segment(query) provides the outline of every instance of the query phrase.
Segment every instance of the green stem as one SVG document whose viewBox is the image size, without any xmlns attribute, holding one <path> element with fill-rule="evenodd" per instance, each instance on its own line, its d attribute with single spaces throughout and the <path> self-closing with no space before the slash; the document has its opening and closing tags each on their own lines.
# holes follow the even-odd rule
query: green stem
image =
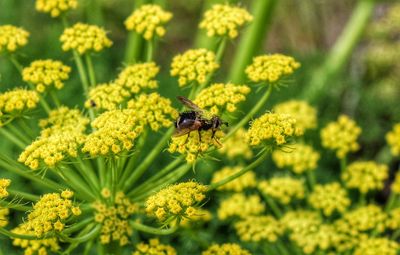
<svg viewBox="0 0 400 255">
<path fill-rule="evenodd" d="M 81 220 L 79 223 L 77 223 L 71 226 L 66 228 L 66 229 L 62 231 L 62 233 L 68 235 L 73 233 L 81 229 L 89 224 L 93 221 L 93 217 L 92 217 Z"/>
<path fill-rule="evenodd" d="M 0 200 L 0 206 L 4 208 L 7 208 L 15 210 L 20 211 L 26 212 L 31 210 L 32 209 L 31 207 L 20 204 L 18 204 L 14 201 L 8 202 L 4 200 Z M 19 202 L 18 200 L 15 201 Z"/>
<path fill-rule="evenodd" d="M 26 200 L 34 201 L 38 201 L 40 197 L 35 195 L 32 195 L 32 194 L 20 191 L 17 191 L 12 189 L 8 189 L 9 194 L 18 197 L 16 198 L 20 197 Z"/>
<path fill-rule="evenodd" d="M 132 221 L 130 221 L 130 225 L 132 228 L 146 233 L 158 235 L 169 235 L 173 233 L 178 229 L 176 228 L 162 229 L 150 227 L 151 226 L 144 225 L 140 223 Z"/>
<path fill-rule="evenodd" d="M 392 191 L 389 196 L 388 200 L 385 207 L 385 211 L 388 213 L 394 206 L 397 199 L 397 194 Z"/>
<path fill-rule="evenodd" d="M 103 157 L 98 157 L 96 160 L 99 171 L 100 186 L 103 187 L 105 186 L 106 182 L 106 169 L 105 162 Z"/>
<path fill-rule="evenodd" d="M 333 81 L 335 76 L 341 71 L 348 60 L 361 37 L 373 11 L 377 0 L 359 0 L 358 3 L 353 12 L 343 31 L 333 47 L 330 51 L 323 64 L 313 74 L 307 88 L 302 90 L 303 92 L 302 97 L 311 102 L 315 102 L 321 94 L 326 92 L 331 84 L 329 81 Z"/>
<path fill-rule="evenodd" d="M 154 48 L 155 44 L 154 46 L 155 43 L 154 39 L 150 39 L 152 40 L 146 41 L 147 48 L 146 46 L 146 62 L 148 62 L 152 61 Z"/>
<path fill-rule="evenodd" d="M 96 85 L 96 79 L 93 65 L 91 57 L 89 53 L 86 53 L 85 56 L 86 64 L 89 76 L 90 85 L 92 86 L 92 87 Z"/>
<path fill-rule="evenodd" d="M 64 169 L 60 170 L 59 174 L 67 180 L 67 183 L 72 189 L 77 191 L 76 194 L 77 196 L 82 198 L 84 200 L 88 201 L 92 201 L 96 199 L 95 195 L 91 191 L 87 189 L 87 184 L 75 173 L 73 169 L 67 168 L 62 168 Z"/>
<path fill-rule="evenodd" d="M 239 123 L 235 125 L 223 139 L 224 140 L 225 140 L 232 136 L 237 130 L 241 128 L 250 121 L 250 120 L 266 103 L 273 89 L 273 86 L 271 85 L 267 85 L 269 86 L 267 91 L 252 109 L 248 112 L 246 116 L 243 117 Z"/>
<path fill-rule="evenodd" d="M 77 158 L 79 165 L 79 172 L 83 177 L 89 184 L 95 194 L 98 194 L 100 189 L 99 182 L 96 176 L 91 168 L 79 157 L 77 157 Z"/>
<path fill-rule="evenodd" d="M 84 68 L 83 62 L 80 55 L 79 54 L 76 50 L 73 50 L 73 56 L 76 63 L 81 81 L 84 92 L 84 93 L 87 97 L 88 94 L 89 86 L 87 75 L 86 72 Z"/>
<path fill-rule="evenodd" d="M 59 108 L 61 104 L 54 90 L 52 88 L 49 93 L 56 107 Z"/>
<path fill-rule="evenodd" d="M 316 186 L 316 182 L 315 171 L 313 170 L 308 170 L 306 171 L 307 173 L 307 178 L 309 185 L 311 191 L 314 190 L 315 184 Z"/>
<path fill-rule="evenodd" d="M 17 146 L 22 149 L 25 149 L 26 145 L 25 143 L 18 138 L 13 134 L 8 131 L 7 131 L 5 127 L 0 127 L 0 134 L 2 135 L 8 140 L 13 143 Z"/>
<path fill-rule="evenodd" d="M 340 161 L 341 173 L 343 174 L 347 167 L 347 159 L 345 155 L 344 157 L 340 159 Z"/>
<path fill-rule="evenodd" d="M 267 195 L 263 194 L 262 194 L 269 207 L 274 214 L 277 218 L 281 218 L 282 216 L 282 212 L 281 210 L 273 199 Z"/>
<path fill-rule="evenodd" d="M 139 62 L 141 58 L 141 50 L 143 46 L 144 39 L 142 38 L 140 34 L 138 34 L 134 31 L 130 31 L 128 38 L 128 41 L 126 46 L 125 57 L 125 63 L 128 64 L 132 64 L 136 62 Z"/>
<path fill-rule="evenodd" d="M 365 193 L 360 192 L 358 204 L 360 205 L 358 206 L 365 206 L 367 203 L 367 194 Z"/>
<path fill-rule="evenodd" d="M 81 243 L 86 242 L 95 238 L 96 237 L 97 237 L 101 230 L 101 225 L 96 225 L 90 232 L 86 234 L 75 238 L 71 238 L 62 234 L 60 234 L 61 239 L 67 242 L 74 243 Z"/>
<path fill-rule="evenodd" d="M 15 238 L 27 240 L 39 240 L 41 239 L 35 236 L 29 235 L 25 235 L 17 234 L 0 227 L 0 234 L 2 234 L 8 236 L 10 238 L 15 239 Z"/>
<path fill-rule="evenodd" d="M 36 137 L 36 134 L 34 133 L 32 128 L 26 123 L 25 118 L 19 118 L 18 121 L 19 126 L 20 126 L 24 133 L 26 133 L 31 141 Z"/>
<path fill-rule="evenodd" d="M 245 81 L 245 75 L 244 71 L 246 67 L 251 61 L 253 56 L 255 56 L 261 49 L 271 23 L 276 4 L 280 1 L 276 0 L 263 0 L 261 1 L 253 1 L 252 12 L 254 18 L 252 22 L 248 27 L 242 36 L 230 69 L 228 80 L 234 83 L 241 83 Z"/>
<path fill-rule="evenodd" d="M 245 167 L 239 171 L 232 175 L 218 182 L 209 185 L 209 191 L 214 190 L 223 185 L 239 177 L 247 172 L 252 169 L 254 169 L 264 161 L 269 153 L 269 150 L 265 150 L 257 159 L 250 164 Z"/>
<path fill-rule="evenodd" d="M 20 132 L 18 128 L 16 128 L 11 122 L 7 124 L 7 127 L 2 127 L 6 129 L 7 129 L 21 140 L 26 145 L 31 143 L 33 141 L 28 137 L 27 137 L 25 133 Z"/>
</svg>

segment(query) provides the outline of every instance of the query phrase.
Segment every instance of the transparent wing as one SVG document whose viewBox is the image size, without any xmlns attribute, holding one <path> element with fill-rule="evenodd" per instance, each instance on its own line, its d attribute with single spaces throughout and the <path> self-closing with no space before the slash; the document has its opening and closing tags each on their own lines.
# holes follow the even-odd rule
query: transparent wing
<svg viewBox="0 0 400 255">
<path fill-rule="evenodd" d="M 177 96 L 177 99 L 183 104 L 187 107 L 191 109 L 199 112 L 203 112 L 203 110 L 190 100 L 182 96 Z"/>
<path fill-rule="evenodd" d="M 177 137 L 185 135 L 191 132 L 193 130 L 191 130 L 187 128 L 183 129 L 175 129 L 174 133 L 173 134 L 174 137 Z"/>
</svg>

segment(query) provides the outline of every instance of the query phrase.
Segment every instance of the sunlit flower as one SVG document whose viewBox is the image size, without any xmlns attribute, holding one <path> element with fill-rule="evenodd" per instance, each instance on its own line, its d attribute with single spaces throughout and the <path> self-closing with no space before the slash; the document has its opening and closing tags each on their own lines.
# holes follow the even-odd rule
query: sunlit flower
<svg viewBox="0 0 400 255">
<path fill-rule="evenodd" d="M 248 251 L 242 248 L 237 244 L 231 243 L 226 243 L 221 245 L 215 244 L 211 245 L 206 251 L 203 251 L 201 255 L 250 255 L 252 254 Z"/>
<path fill-rule="evenodd" d="M 22 115 L 25 111 L 30 110 L 36 108 L 39 101 L 39 97 L 36 91 L 27 90 L 25 89 L 18 88 L 11 90 L 4 93 L 0 94 L 0 110 L 4 115 L 0 116 L 1 118 L 5 118 L 13 116 L 17 116 Z"/>
<path fill-rule="evenodd" d="M 202 208 L 196 208 L 195 211 L 191 217 L 187 218 L 183 218 L 180 223 L 180 226 L 187 227 L 191 227 L 195 224 L 209 222 L 213 217 L 212 213 L 208 210 L 206 210 Z"/>
<path fill-rule="evenodd" d="M 286 212 L 282 218 L 280 220 L 284 227 L 289 230 L 293 230 L 297 228 L 309 228 L 312 226 L 320 225 L 322 222 L 322 218 L 321 220 L 320 215 L 317 211 L 297 210 L 292 210 L 287 212 Z"/>
<path fill-rule="evenodd" d="M 311 106 L 305 101 L 294 100 L 291 100 L 275 105 L 272 111 L 279 114 L 288 114 L 292 116 L 296 119 L 296 125 L 304 130 L 316 128 L 317 124 L 317 112 L 315 108 Z"/>
<path fill-rule="evenodd" d="M 354 255 L 378 254 L 383 255 L 394 255 L 398 254 L 398 250 L 400 247 L 398 243 L 396 241 L 385 238 L 372 238 L 374 237 L 366 239 L 361 242 L 360 242 L 358 247 L 354 250 Z"/>
<path fill-rule="evenodd" d="M 77 23 L 70 28 L 66 28 L 60 38 L 60 40 L 62 43 L 62 50 L 65 51 L 75 50 L 81 55 L 91 51 L 98 52 L 106 48 L 111 47 L 112 42 L 107 36 L 105 31 L 101 28 L 97 26 L 80 23 Z"/>
<path fill-rule="evenodd" d="M 69 10 L 72 9 L 76 9 L 78 2 L 77 0 L 36 0 L 36 2 L 35 6 L 37 11 L 46 13 L 50 13 L 51 17 L 57 17 Z"/>
<path fill-rule="evenodd" d="M 397 194 L 400 194 L 400 171 L 398 171 L 395 176 L 395 179 L 391 185 L 391 191 Z"/>
<path fill-rule="evenodd" d="M 130 97 L 130 92 L 122 87 L 122 86 L 112 83 L 108 84 L 100 84 L 90 89 L 88 94 L 88 98 L 85 102 L 85 108 L 92 108 L 106 110 L 111 110 L 118 109 L 123 101 Z"/>
<path fill-rule="evenodd" d="M 124 68 L 119 74 L 115 82 L 118 85 L 122 86 L 133 94 L 137 94 L 143 90 L 148 89 L 154 89 L 158 87 L 158 82 L 154 79 L 159 71 L 159 67 L 153 62 L 149 62 L 147 63 L 139 63 L 130 65 Z"/>
<path fill-rule="evenodd" d="M 292 200 L 303 199 L 305 196 L 305 192 L 304 181 L 299 179 L 295 179 L 290 177 L 274 177 L 269 180 L 260 181 L 258 185 L 258 189 L 265 195 L 272 198 L 278 202 L 282 204 L 289 204 Z"/>
<path fill-rule="evenodd" d="M 283 77 L 291 74 L 301 66 L 293 57 L 286 56 L 281 54 L 272 54 L 270 55 L 265 55 L 259 56 L 254 58 L 252 64 L 247 67 L 245 71 L 250 80 L 257 83 L 260 82 L 267 82 L 272 83 L 276 82 Z"/>
<path fill-rule="evenodd" d="M 5 207 L 0 206 L 0 227 L 4 227 L 8 225 L 9 222 L 7 217 L 9 213 L 9 209 L 7 208 L 3 208 Z"/>
<path fill-rule="evenodd" d="M 283 234 L 284 230 L 279 221 L 270 216 L 248 216 L 234 224 L 236 232 L 240 239 L 246 242 L 263 242 L 261 241 L 276 242 L 279 236 Z"/>
<path fill-rule="evenodd" d="M 148 244 L 144 243 L 143 242 L 137 245 L 136 246 L 136 250 L 131 254 L 134 255 L 175 255 L 177 254 L 175 250 L 172 246 L 163 244 L 160 243 L 158 239 L 150 239 Z"/>
<path fill-rule="evenodd" d="M 394 230 L 396 230 L 400 228 L 400 208 L 398 207 L 389 211 L 388 219 L 387 220 L 386 225 L 389 229 Z"/>
<path fill-rule="evenodd" d="M 213 73 L 220 65 L 216 62 L 216 57 L 214 53 L 206 49 L 191 49 L 174 57 L 171 64 L 171 70 L 170 72 L 171 76 L 178 76 L 178 80 L 179 86 L 183 86 L 191 84 L 193 82 L 197 82 L 198 84 L 202 84 L 207 81 L 207 76 Z"/>
<path fill-rule="evenodd" d="M 173 14 L 164 10 L 158 5 L 152 4 L 147 4 L 141 6 L 137 9 L 126 19 L 125 24 L 127 30 L 133 30 L 139 34 L 140 34 L 147 40 L 152 39 L 155 35 L 159 37 L 163 37 L 166 33 L 165 26 L 171 19 Z"/>
<path fill-rule="evenodd" d="M 342 213 L 349 207 L 351 202 L 347 195 L 347 193 L 345 189 L 341 187 L 339 183 L 335 182 L 330 184 L 322 185 L 316 185 L 312 193 L 309 195 L 308 200 L 310 204 L 313 208 L 320 209 L 324 215 L 328 216 L 332 215 L 333 212 L 337 211 Z"/>
<path fill-rule="evenodd" d="M 389 132 L 386 135 L 386 140 L 389 145 L 391 149 L 392 154 L 395 156 L 399 156 L 400 154 L 400 123 L 399 123 L 395 125 L 394 125 L 393 129 Z"/>
<path fill-rule="evenodd" d="M 221 153 L 221 154 L 225 154 L 229 159 L 237 159 L 242 157 L 246 159 L 250 159 L 253 155 L 253 153 L 246 139 L 246 130 L 242 128 L 240 128 L 230 137 L 224 141 L 222 148 L 221 148 L 217 151 Z"/>
<path fill-rule="evenodd" d="M 9 179 L 0 179 L 0 199 L 7 197 L 9 193 L 7 191 L 7 187 L 11 184 L 11 180 Z"/>
<path fill-rule="evenodd" d="M 24 46 L 28 43 L 29 32 L 21 28 L 16 27 L 11 25 L 2 25 L 4 26 L 0 26 L 0 53 L 7 51 L 9 52 L 13 52 L 20 48 Z"/>
<path fill-rule="evenodd" d="M 265 211 L 265 206 L 262 202 L 260 197 L 257 195 L 253 195 L 247 196 L 242 193 L 236 193 L 231 196 L 221 201 L 217 212 L 219 220 L 225 220 L 232 217 L 245 218 L 252 215 L 259 215 Z"/>
<path fill-rule="evenodd" d="M 244 174 L 229 182 L 219 187 L 218 186 L 218 190 L 232 191 L 236 192 L 240 192 L 247 188 L 248 188 L 256 187 L 257 182 L 255 173 L 253 171 L 249 171 Z M 242 168 L 241 166 L 237 166 L 235 167 L 225 167 L 218 171 L 214 173 L 212 178 L 211 183 L 217 183 L 230 176 L 240 171 Z"/>
</svg>

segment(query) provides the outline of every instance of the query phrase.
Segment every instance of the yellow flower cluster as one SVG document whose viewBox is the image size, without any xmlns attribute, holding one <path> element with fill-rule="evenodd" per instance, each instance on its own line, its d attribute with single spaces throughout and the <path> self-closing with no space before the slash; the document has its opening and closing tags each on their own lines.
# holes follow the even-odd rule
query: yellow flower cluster
<svg viewBox="0 0 400 255">
<path fill-rule="evenodd" d="M 290 167 L 295 174 L 301 174 L 309 170 L 315 170 L 317 167 L 317 163 L 321 155 L 310 146 L 303 144 L 295 144 L 288 146 L 287 150 L 280 149 L 273 151 L 272 158 L 275 164 L 280 168 Z"/>
<path fill-rule="evenodd" d="M 289 101 L 278 104 L 274 106 L 273 111 L 279 114 L 288 114 L 292 116 L 296 119 L 296 125 L 304 130 L 316 128 L 317 124 L 317 112 L 315 108 L 309 105 L 306 101 L 294 100 L 289 100 Z"/>
<path fill-rule="evenodd" d="M 275 177 L 268 180 L 260 181 L 258 187 L 258 188 L 264 195 L 272 198 L 282 204 L 289 204 L 293 200 L 299 199 L 303 199 L 305 196 L 304 180 L 295 179 L 290 177 Z"/>
<path fill-rule="evenodd" d="M 106 33 L 103 29 L 99 27 L 94 25 L 90 25 L 82 23 L 77 23 L 72 27 L 66 28 L 60 38 L 60 40 L 62 43 L 62 50 L 65 51 L 75 50 L 81 55 L 82 55 L 91 51 L 99 52 L 100 51 L 107 47 L 111 47 L 112 41 L 107 37 Z"/>
<path fill-rule="evenodd" d="M 0 227 L 6 227 L 4 226 L 8 225 L 8 221 L 7 217 L 9 213 L 9 209 L 8 208 L 4 208 L 0 206 Z"/>
<path fill-rule="evenodd" d="M 398 171 L 395 176 L 395 179 L 391 185 L 391 191 L 395 193 L 396 194 L 400 194 L 400 171 Z"/>
<path fill-rule="evenodd" d="M 389 239 L 385 238 L 369 238 L 359 243 L 359 246 L 355 249 L 354 254 L 355 255 L 377 254 L 384 255 L 394 255 L 398 254 L 398 250 L 400 247 L 398 243 Z"/>
<path fill-rule="evenodd" d="M 392 230 L 396 230 L 400 228 L 400 208 L 398 207 L 389 211 L 388 219 L 387 220 L 386 224 L 387 228 L 391 229 Z"/>
<path fill-rule="evenodd" d="M 362 193 L 367 193 L 370 191 L 379 190 L 383 189 L 385 180 L 388 178 L 389 170 L 387 166 L 383 164 L 378 164 L 373 161 L 358 161 L 360 162 L 355 162 L 349 165 L 342 174 L 341 178 L 345 182 L 347 187 L 352 188 L 356 188 Z"/>
<path fill-rule="evenodd" d="M 214 36 L 228 36 L 231 38 L 236 38 L 238 35 L 238 30 L 247 23 L 249 23 L 253 18 L 251 14 L 246 10 L 242 8 L 225 4 L 214 4 L 211 9 L 205 12 L 204 17 L 199 26 L 202 30 L 203 29 L 207 30 L 207 36 L 211 37 Z"/>
<path fill-rule="evenodd" d="M 212 74 L 220 66 L 216 61 L 216 57 L 214 53 L 206 49 L 191 49 L 183 53 L 178 55 L 173 58 L 171 65 L 171 70 L 170 72 L 171 76 L 179 76 L 178 80 L 179 86 L 183 86 L 188 85 L 193 82 L 197 82 L 198 84 L 202 84 L 207 81 L 207 76 Z"/>
<path fill-rule="evenodd" d="M 17 50 L 17 49 L 26 45 L 28 41 L 29 33 L 23 29 L 10 25 L 2 25 L 4 26 L 0 26 L 0 53 L 7 51 L 9 52 L 13 52 Z"/>
<path fill-rule="evenodd" d="M 147 63 L 141 63 L 130 65 L 124 68 L 119 74 L 115 82 L 115 83 L 122 86 L 133 94 L 138 94 L 141 90 L 146 89 L 154 89 L 158 87 L 158 84 L 156 80 L 154 80 L 155 76 L 159 73 L 159 67 L 153 62 L 149 62 Z"/>
<path fill-rule="evenodd" d="M 161 244 L 158 239 L 150 239 L 148 244 L 142 242 L 137 245 L 136 246 L 136 250 L 131 254 L 134 255 L 175 255 L 177 254 L 175 250 L 172 246 L 168 245 Z"/>
<path fill-rule="evenodd" d="M 253 195 L 247 196 L 242 193 L 237 193 L 221 201 L 217 212 L 219 220 L 225 220 L 232 217 L 246 218 L 252 215 L 259 215 L 265 211 L 265 206 L 258 195 Z"/>
<path fill-rule="evenodd" d="M 241 192 L 246 189 L 256 187 L 257 183 L 256 175 L 253 171 L 249 171 L 244 174 L 233 180 L 219 187 L 218 190 L 232 191 L 237 192 Z M 212 178 L 211 183 L 216 183 L 240 171 L 243 168 L 240 166 L 232 167 L 226 166 L 228 167 L 224 167 L 220 170 L 214 173 Z"/>
<path fill-rule="evenodd" d="M 314 211 L 300 210 L 293 210 L 286 212 L 282 218 L 280 220 L 281 224 L 287 229 L 289 230 L 293 230 L 299 227 L 303 227 L 308 228 L 309 226 L 313 226 L 320 225 L 322 222 L 318 212 Z"/>
<path fill-rule="evenodd" d="M 96 129 L 95 131 L 88 135 L 81 152 L 88 153 L 93 157 L 101 155 L 101 156 L 120 154 L 123 150 L 128 151 L 133 147 L 135 139 L 141 134 L 143 127 L 139 123 L 140 120 L 135 116 L 136 112 L 130 109 L 125 109 L 121 110 L 115 110 L 107 111 L 98 116 L 92 123 L 92 127 Z"/>
<path fill-rule="evenodd" d="M 24 255 L 31 255 L 35 254 L 42 255 L 46 255 L 50 252 L 57 253 L 60 249 L 58 241 L 56 237 L 51 237 L 53 238 L 49 238 L 34 240 L 30 240 L 17 238 L 13 238 L 13 245 L 24 249 Z M 17 227 L 12 230 L 13 233 L 23 235 L 33 235 L 36 233 L 27 230 L 27 223 L 23 223 Z"/>
<path fill-rule="evenodd" d="M 321 209 L 324 215 L 328 216 L 332 215 L 336 211 L 343 213 L 350 206 L 351 202 L 347 195 L 347 191 L 337 182 L 334 182 L 329 184 L 323 185 L 316 185 L 312 193 L 308 196 L 308 201 L 311 206 L 316 209 Z"/>
<path fill-rule="evenodd" d="M 185 135 L 172 137 L 172 140 L 169 146 L 168 151 L 171 153 L 177 152 L 181 154 L 186 154 L 186 161 L 189 163 L 194 163 L 199 155 L 205 152 L 212 146 L 220 147 L 221 145 L 219 141 L 220 138 L 223 137 L 223 132 L 219 130 L 215 133 L 214 137 L 212 137 L 212 130 L 203 130 L 199 132 L 195 131 L 191 131 L 189 134 Z"/>
<path fill-rule="evenodd" d="M 139 34 L 140 34 L 147 40 L 151 40 L 155 35 L 159 37 L 163 37 L 166 33 L 165 26 L 171 19 L 173 14 L 164 10 L 158 5 L 152 4 L 147 4 L 141 6 L 136 10 L 127 18 L 125 22 L 125 26 L 127 30 L 133 30 Z"/>
<path fill-rule="evenodd" d="M 57 17 L 69 10 L 72 9 L 76 9 L 76 8 L 78 4 L 77 0 L 36 0 L 36 2 L 35 6 L 37 11 L 45 13 L 50 13 L 51 17 Z"/>
<path fill-rule="evenodd" d="M 129 238 L 132 234 L 133 231 L 129 224 L 129 217 L 138 212 L 139 208 L 136 204 L 132 202 L 125 196 L 123 192 L 116 192 L 114 203 L 111 205 L 98 201 L 97 201 L 91 206 L 96 210 L 95 215 L 95 221 L 102 224 L 100 236 L 100 242 L 103 244 L 107 244 L 113 241 L 117 241 L 121 247 L 129 243 Z M 107 189 L 108 193 L 111 192 Z"/>
<path fill-rule="evenodd" d="M 221 245 L 215 244 L 211 245 L 206 251 L 203 251 L 201 255 L 250 255 L 252 254 L 248 251 L 244 249 L 237 244 L 231 243 L 226 243 Z"/>
<path fill-rule="evenodd" d="M 65 228 L 65 223 L 69 217 L 73 216 L 77 216 L 81 214 L 81 211 L 79 207 L 73 205 L 73 203 L 71 199 L 73 195 L 73 192 L 69 190 L 65 190 L 60 193 L 52 193 L 46 194 L 40 198 L 40 199 L 37 203 L 33 205 L 33 210 L 28 215 L 25 227 L 26 231 L 33 231 L 35 236 L 40 238 L 45 234 L 50 232 L 54 230 L 60 232 Z"/>
<path fill-rule="evenodd" d="M 138 97 L 129 101 L 127 108 L 132 110 L 136 112 L 136 115 L 144 125 L 148 125 L 152 130 L 157 131 L 162 127 L 169 127 L 173 125 L 173 121 L 178 117 L 178 111 L 171 106 L 171 101 L 168 99 L 161 96 L 157 93 L 152 93 L 150 94 L 142 94 Z"/>
<path fill-rule="evenodd" d="M 249 129 L 247 134 L 247 138 L 251 146 L 258 146 L 262 143 L 268 146 L 279 146 L 285 144 L 291 137 L 296 136 L 301 136 L 305 131 L 296 126 L 296 120 L 289 115 L 283 114 L 269 113 L 265 113 L 265 114 L 251 122 L 251 125 Z"/>
<path fill-rule="evenodd" d="M 263 242 L 261 241 L 275 242 L 284 231 L 284 229 L 279 221 L 270 216 L 248 216 L 234 224 L 234 228 L 235 227 L 237 234 L 240 238 L 242 240 L 246 242 Z"/>
<path fill-rule="evenodd" d="M 176 219 L 179 223 L 182 218 L 194 216 L 197 212 L 196 206 L 198 208 L 199 203 L 205 199 L 205 194 L 207 191 L 207 186 L 191 181 L 169 186 L 161 190 L 147 199 L 145 203 L 146 208 L 146 212 L 150 215 L 155 216 L 159 221 L 171 220 L 171 221 Z"/>
<path fill-rule="evenodd" d="M 106 110 L 113 110 L 119 108 L 120 104 L 127 98 L 129 98 L 130 94 L 128 90 L 124 89 L 122 86 L 112 83 L 108 84 L 100 84 L 95 87 L 91 88 L 89 92 L 88 98 L 85 102 L 85 108 L 92 108 Z"/>
<path fill-rule="evenodd" d="M 399 156 L 400 154 L 400 123 L 399 123 L 395 125 L 394 125 L 393 129 L 389 132 L 386 135 L 386 140 L 389 145 L 391 149 L 391 153 L 395 156 Z"/>
<path fill-rule="evenodd" d="M 254 82 L 268 82 L 273 83 L 278 81 L 281 77 L 286 76 L 291 74 L 301 66 L 293 57 L 287 56 L 280 54 L 272 54 L 270 55 L 265 55 L 259 56 L 254 58 L 252 64 L 247 67 L 245 71 L 249 79 Z"/>
<path fill-rule="evenodd" d="M 237 110 L 236 105 L 241 102 L 246 100 L 246 95 L 250 92 L 250 88 L 245 85 L 235 85 L 230 83 L 226 84 L 220 83 L 216 83 L 200 91 L 200 92 L 196 97 L 194 101 L 200 108 L 205 109 L 209 109 L 210 113 L 214 115 L 217 115 L 226 110 L 231 113 Z"/>
<path fill-rule="evenodd" d="M 196 208 L 197 213 L 196 211 L 190 218 L 183 218 L 180 223 L 180 226 L 185 227 L 191 227 L 195 224 L 207 222 L 211 221 L 211 220 L 213 217 L 212 213 L 210 211 L 200 208 Z"/>
<path fill-rule="evenodd" d="M 0 178 L 0 199 L 7 197 L 9 193 L 7 191 L 7 187 L 11 184 L 11 180 L 10 179 L 6 179 L 2 178 L 1 180 Z"/>
<path fill-rule="evenodd" d="M 22 114 L 25 110 L 34 109 L 37 105 L 39 101 L 39 95 L 34 91 L 18 88 L 17 88 L 10 91 L 0 94 L 0 112 L 11 115 L 17 115 Z"/>
<path fill-rule="evenodd" d="M 24 81 L 32 83 L 36 85 L 36 90 L 42 94 L 46 89 L 48 87 L 52 85 L 57 89 L 61 89 L 64 85 L 63 81 L 68 79 L 71 68 L 65 65 L 60 61 L 56 61 L 48 59 L 49 60 L 38 60 L 31 63 L 30 66 L 23 69 L 22 76 Z"/>
<path fill-rule="evenodd" d="M 355 122 L 345 115 L 341 115 L 336 122 L 332 122 L 322 129 L 321 132 L 322 145 L 326 148 L 331 149 L 336 151 L 337 157 L 341 159 L 345 157 L 349 152 L 353 152 L 359 150 L 359 144 L 357 143 L 357 139 L 361 132 L 361 128 L 357 126 Z"/>
<path fill-rule="evenodd" d="M 229 159 L 236 159 L 242 157 L 246 159 L 250 159 L 253 155 L 253 153 L 246 139 L 246 130 L 242 128 L 240 128 L 230 137 L 224 141 L 222 148 L 218 149 L 221 154 L 225 154 Z"/>
</svg>

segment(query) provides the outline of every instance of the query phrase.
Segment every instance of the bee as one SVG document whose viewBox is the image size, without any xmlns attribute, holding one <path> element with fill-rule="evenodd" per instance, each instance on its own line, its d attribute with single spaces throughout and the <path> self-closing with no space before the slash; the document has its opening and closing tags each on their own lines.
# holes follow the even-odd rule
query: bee
<svg viewBox="0 0 400 255">
<path fill-rule="evenodd" d="M 182 96 L 178 96 L 177 98 L 180 102 L 191 110 L 190 111 L 180 112 L 179 116 L 175 122 L 175 133 L 172 135 L 176 137 L 181 136 L 188 134 L 188 140 L 191 131 L 198 131 L 200 143 L 201 141 L 201 135 L 200 131 L 205 130 L 203 131 L 212 130 L 212 138 L 214 138 L 216 132 L 220 129 L 222 125 L 228 126 L 228 123 L 224 121 L 218 116 L 214 115 L 210 118 L 204 117 L 204 111 L 190 100 Z"/>
</svg>

